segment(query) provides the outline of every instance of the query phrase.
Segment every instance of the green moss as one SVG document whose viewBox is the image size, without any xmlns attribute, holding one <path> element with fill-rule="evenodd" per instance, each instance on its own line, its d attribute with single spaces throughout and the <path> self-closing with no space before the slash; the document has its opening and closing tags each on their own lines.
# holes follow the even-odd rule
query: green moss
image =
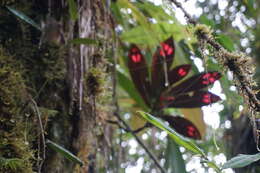
<svg viewBox="0 0 260 173">
<path fill-rule="evenodd" d="M 201 24 L 197 24 L 199 25 L 196 25 L 195 29 L 195 33 L 199 38 L 200 36 L 200 38 L 205 36 L 206 34 L 208 37 L 209 38 L 213 38 L 212 34 L 212 30 L 207 25 Z"/>
<path fill-rule="evenodd" d="M 104 83 L 105 83 L 104 79 L 104 75 L 103 71 L 97 68 L 91 68 L 88 73 L 86 79 L 87 93 L 92 95 L 97 96 L 101 93 L 103 92 L 104 88 Z"/>
<path fill-rule="evenodd" d="M 26 128 L 23 123 L 24 117 L 21 113 L 20 115 L 22 105 L 26 99 L 25 90 L 24 80 L 22 79 L 21 70 L 19 72 L 20 66 L 12 57 L 5 54 L 3 49 L 0 47 L 0 156 L 1 160 L 0 167 L 0 172 L 22 172 L 20 173 L 27 172 L 27 173 L 32 172 L 31 160 L 33 157 L 33 153 L 30 149 L 28 142 L 25 138 Z"/>
<path fill-rule="evenodd" d="M 66 56 L 66 50 L 56 45 L 44 44 L 39 49 L 39 43 L 41 32 L 31 26 L 11 13 L 0 13 L 0 23 L 3 27 L 0 28 L 0 43 L 4 50 L 0 48 L 0 173 L 18 172 L 21 173 L 25 172 L 32 173 L 32 167 L 36 169 L 36 160 L 30 147 L 37 151 L 37 136 L 38 124 L 37 117 L 31 108 L 31 104 L 25 106 L 29 98 L 34 98 L 38 105 L 40 110 L 43 124 L 46 129 L 49 138 L 56 138 L 55 134 L 58 134 L 58 141 L 65 141 L 64 136 L 70 136 L 68 129 L 70 123 L 63 123 L 69 117 L 66 113 L 69 106 L 69 94 L 65 79 L 66 71 L 66 66 L 65 62 Z M 41 15 L 46 15 L 46 8 L 38 9 L 38 7 L 46 5 L 46 1 L 39 2 L 35 7 L 32 2 L 26 1 L 18 1 L 12 7 L 23 12 L 34 20 L 40 22 L 42 19 Z M 48 152 L 46 162 L 48 163 Z M 13 56 L 6 55 L 7 53 Z M 64 133 L 68 131 L 68 134 Z M 13 162 L 15 166 L 12 166 Z"/>
<path fill-rule="evenodd" d="M 38 83 L 39 85 L 34 89 L 38 91 L 47 80 L 48 84 L 47 86 L 50 86 L 50 88 L 62 88 L 64 85 L 64 80 L 66 71 L 65 64 L 65 60 L 64 51 L 62 51 L 60 47 L 54 46 L 45 45 L 45 46 L 40 49 L 40 50 L 35 52 L 35 55 L 31 58 L 33 58 L 33 65 L 29 63 L 27 64 L 31 74 L 29 75 L 31 79 L 32 80 L 28 80 L 31 81 L 36 84 Z"/>
</svg>

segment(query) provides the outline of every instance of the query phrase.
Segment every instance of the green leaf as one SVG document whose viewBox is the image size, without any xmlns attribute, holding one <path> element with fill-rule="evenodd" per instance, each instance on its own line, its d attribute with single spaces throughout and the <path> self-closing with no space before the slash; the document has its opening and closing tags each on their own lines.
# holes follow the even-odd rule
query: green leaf
<svg viewBox="0 0 260 173">
<path fill-rule="evenodd" d="M 120 86 L 121 87 L 122 87 L 133 100 L 135 100 L 137 104 L 145 110 L 148 110 L 148 108 L 137 91 L 134 85 L 133 86 L 133 82 L 124 75 L 126 74 L 123 74 L 118 68 L 117 71 L 118 82 Z"/>
<path fill-rule="evenodd" d="M 111 7 L 110 7 L 113 14 L 114 19 L 116 19 L 116 21 L 124 26 L 126 21 L 124 20 L 120 12 L 120 9 L 119 9 L 117 4 L 114 2 L 112 2 L 111 5 Z"/>
<path fill-rule="evenodd" d="M 92 39 L 86 38 L 75 38 L 77 39 L 70 40 L 69 43 L 76 44 L 93 45 L 97 45 L 98 43 L 98 41 Z"/>
<path fill-rule="evenodd" d="M 30 24 L 36 28 L 41 31 L 41 27 L 35 22 L 30 18 L 23 13 L 12 8 L 13 7 L 6 6 L 7 9 L 15 15 L 26 22 Z"/>
<path fill-rule="evenodd" d="M 63 155 L 63 156 L 71 161 L 72 161 L 80 165 L 81 166 L 83 165 L 83 161 L 82 161 L 77 157 L 69 151 L 57 144 L 49 140 L 47 140 L 46 143 L 47 147 L 48 146 L 57 152 Z"/>
<path fill-rule="evenodd" d="M 191 49 L 187 43 L 184 39 L 180 40 L 179 42 L 175 42 L 175 51 L 176 49 L 175 56 L 176 57 L 175 59 L 172 67 L 175 66 L 185 64 L 193 64 L 193 62 L 190 57 L 191 57 L 191 53 L 190 55 Z M 190 75 L 199 73 L 199 72 L 196 66 L 194 64 L 192 67 L 192 71 L 189 72 Z"/>
<path fill-rule="evenodd" d="M 72 20 L 76 20 L 78 17 L 77 9 L 77 5 L 74 0 L 68 0 L 69 8 L 70 17 Z"/>
<path fill-rule="evenodd" d="M 120 6 L 118 7 L 131 9 L 131 13 L 134 19 L 141 25 L 143 26 L 141 27 L 149 28 L 149 24 L 146 17 L 142 14 L 143 13 L 139 11 L 139 9 L 128 0 L 120 0 L 116 3 Z"/>
<path fill-rule="evenodd" d="M 252 10 L 253 8 L 254 10 L 254 6 L 255 0 L 248 0 L 248 4 Z"/>
<path fill-rule="evenodd" d="M 195 153 L 204 156 L 202 157 L 206 157 L 205 153 L 192 141 L 189 139 L 182 136 L 159 119 L 147 113 L 142 111 L 138 111 L 143 117 L 144 118 L 151 123 L 157 127 L 167 132 L 172 139 L 178 144 L 181 146 L 185 147 L 186 149 L 191 151 Z"/>
<path fill-rule="evenodd" d="M 146 29 L 141 26 L 138 26 L 134 28 L 122 33 L 121 38 L 124 41 L 129 42 L 137 44 L 146 44 L 148 43 L 153 44 L 155 45 L 158 41 L 154 39 L 156 38 L 151 37 L 150 33 L 145 30 Z"/>
<path fill-rule="evenodd" d="M 223 47 L 230 51 L 234 51 L 235 50 L 233 41 L 228 37 L 222 34 L 217 34 L 216 39 Z"/>
<path fill-rule="evenodd" d="M 232 158 L 225 163 L 222 167 L 222 169 L 233 168 L 239 168 L 244 167 L 250 164 L 259 160 L 260 158 L 260 153 L 258 153 L 254 155 L 247 155 L 241 154 L 237 156 Z"/>
<path fill-rule="evenodd" d="M 169 22 L 168 21 L 173 19 L 173 17 L 167 13 L 165 9 L 162 6 L 156 5 L 151 2 L 141 1 L 143 2 L 138 1 L 140 2 L 136 2 L 135 5 L 141 10 L 145 12 L 143 12 L 147 17 L 147 14 L 150 18 L 151 17 L 157 21 L 165 21 Z"/>
<path fill-rule="evenodd" d="M 214 162 L 210 161 L 206 161 L 208 160 L 204 161 L 208 166 L 209 167 L 214 169 L 217 173 L 221 173 L 221 170 Z"/>
<path fill-rule="evenodd" d="M 140 25 L 122 33 L 121 38 L 122 40 L 140 45 L 148 45 L 152 47 L 154 47 L 158 45 L 158 43 L 168 38 L 169 36 L 174 35 L 174 40 L 176 41 L 180 39 L 180 38 L 187 37 L 186 33 L 181 30 L 184 29 L 180 26 L 175 24 L 176 23 L 171 24 L 166 22 L 158 22 L 158 23 L 150 25 L 149 29 L 145 28 L 141 26 Z M 156 36 L 154 37 L 151 36 L 155 34 Z"/>
<path fill-rule="evenodd" d="M 246 0 L 242 1 L 244 2 L 248 10 L 248 13 L 247 11 L 244 13 L 248 15 L 249 13 L 249 16 L 254 16 L 255 15 L 257 11 L 255 7 L 254 9 L 254 6 L 255 0 Z"/>
<path fill-rule="evenodd" d="M 173 140 L 168 137 L 167 140 L 167 146 L 165 154 L 166 154 L 165 157 L 166 162 L 165 163 L 165 168 L 166 168 L 168 172 L 181 173 L 187 173 L 186 171 L 184 159 L 183 160 L 182 153 L 180 151 L 179 147 Z"/>
<path fill-rule="evenodd" d="M 213 28 L 214 28 L 216 24 L 215 23 L 213 20 L 208 19 L 205 15 L 201 15 L 199 19 L 199 22 L 203 24 L 207 25 Z"/>
</svg>

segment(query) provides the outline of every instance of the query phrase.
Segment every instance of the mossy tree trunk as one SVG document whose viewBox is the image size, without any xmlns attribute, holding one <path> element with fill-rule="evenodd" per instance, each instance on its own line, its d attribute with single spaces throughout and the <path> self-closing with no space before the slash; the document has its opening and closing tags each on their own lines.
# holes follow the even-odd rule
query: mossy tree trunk
<svg viewBox="0 0 260 173">
<path fill-rule="evenodd" d="M 6 140 L 7 142 L 0 142 L 0 159 L 16 159 L 23 162 L 17 164 L 16 168 L 6 167 L 0 164 L 0 170 L 7 172 L 27 172 L 38 171 L 51 173 L 92 172 L 97 172 L 96 165 L 96 157 L 99 145 L 102 141 L 104 122 L 108 113 L 101 106 L 104 102 L 109 103 L 109 92 L 103 87 L 107 85 L 105 80 L 107 75 L 105 59 L 107 41 L 97 45 L 77 45 L 69 44 L 69 40 L 76 38 L 90 38 L 96 40 L 108 40 L 110 31 L 107 5 L 101 0 L 77 0 L 78 12 L 78 18 L 74 21 L 70 19 L 67 1 L 21 0 L 23 1 L 10 1 L 9 6 L 22 12 L 29 16 L 37 22 L 44 21 L 46 25 L 41 32 L 12 14 L 5 7 L 1 7 L 0 19 L 4 27 L 0 29 L 1 34 L 0 39 L 1 49 L 0 56 L 0 80 L 1 84 L 0 91 L 1 98 L 0 115 L 0 141 Z M 81 167 L 75 164 L 49 148 L 44 153 L 43 146 L 42 135 L 38 119 L 40 115 L 46 139 L 50 139 L 78 156 L 85 164 Z M 45 153 L 46 157 L 44 161 L 40 160 L 37 156 L 42 158 Z M 19 146 L 14 145 L 14 140 L 19 141 Z"/>
</svg>

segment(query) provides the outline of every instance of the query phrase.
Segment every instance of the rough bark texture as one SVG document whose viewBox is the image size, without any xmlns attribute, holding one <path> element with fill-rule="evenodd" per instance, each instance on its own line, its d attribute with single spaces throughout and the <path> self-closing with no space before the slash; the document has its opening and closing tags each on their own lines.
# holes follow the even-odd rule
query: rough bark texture
<svg viewBox="0 0 260 173">
<path fill-rule="evenodd" d="M 102 141 L 104 121 L 107 115 L 106 110 L 100 108 L 107 96 L 108 92 L 101 84 L 105 82 L 106 70 L 106 64 L 104 60 L 106 44 L 92 45 L 76 45 L 68 44 L 68 41 L 75 38 L 90 38 L 96 40 L 106 40 L 109 35 L 108 16 L 106 6 L 102 0 L 78 0 L 78 18 L 75 22 L 70 19 L 67 1 L 51 1 L 37 0 L 31 1 L 23 0 L 21 1 L 10 1 L 9 5 L 29 16 L 38 23 L 45 20 L 45 26 L 42 32 L 38 31 L 27 23 L 19 19 L 11 13 L 4 7 L 0 9 L 0 20 L 5 27 L 1 28 L 0 44 L 3 48 L 0 52 L 0 75 L 0 83 L 4 81 L 9 76 L 15 80 L 8 83 L 6 87 L 0 87 L 0 95 L 5 97 L 0 102 L 13 102 L 7 106 L 11 107 L 9 112 L 5 111 L 5 105 L 1 104 L 0 109 L 0 117 L 7 117 L 0 121 L 0 141 L 6 140 L 13 144 L 13 136 L 19 139 L 20 143 L 11 155 L 6 154 L 10 148 L 8 143 L 3 146 L 0 151 L 0 159 L 8 159 L 17 158 L 21 160 L 26 160 L 22 164 L 27 165 L 26 170 L 23 166 L 18 169 L 4 168 L 0 163 L 0 171 L 11 172 L 29 172 L 33 170 L 38 171 L 40 167 L 37 159 L 37 155 L 43 156 L 42 142 L 40 132 L 37 116 L 41 116 L 45 132 L 45 137 L 57 143 L 78 156 L 84 162 L 84 166 L 80 167 L 47 147 L 46 156 L 41 172 L 56 173 L 62 173 L 81 172 L 88 173 L 97 172 L 96 167 L 96 157 L 98 149 L 98 144 Z M 16 88 L 10 88 L 10 91 L 4 90 L 9 85 L 17 85 L 20 82 L 21 93 L 14 92 Z M 36 102 L 40 111 L 40 115 L 32 111 L 36 108 L 31 104 L 30 97 Z M 7 134 L 19 123 L 21 123 L 20 128 L 12 131 L 12 135 L 1 135 L 2 134 Z M 6 59 L 11 58 L 10 65 L 6 66 L 4 58 Z M 20 72 L 16 64 L 19 64 L 24 70 Z M 31 136 L 30 139 L 25 138 L 23 134 Z M 14 94 L 7 98 L 9 92 Z M 25 119 L 29 125 L 25 127 Z M 9 123 L 14 118 L 14 124 Z M 36 159 L 33 159 L 33 152 L 36 157 Z M 100 96 L 104 93 L 106 97 Z M 26 117 L 30 113 L 30 118 Z M 6 54 L 11 55 L 8 58 Z"/>
</svg>

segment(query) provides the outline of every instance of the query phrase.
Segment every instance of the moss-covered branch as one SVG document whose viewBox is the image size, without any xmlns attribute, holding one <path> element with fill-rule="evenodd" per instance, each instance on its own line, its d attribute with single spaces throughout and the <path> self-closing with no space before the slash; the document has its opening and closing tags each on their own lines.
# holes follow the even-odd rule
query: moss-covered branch
<svg viewBox="0 0 260 173">
<path fill-rule="evenodd" d="M 242 53 L 233 53 L 228 51 L 215 40 L 210 31 L 207 27 L 198 23 L 194 20 L 192 18 L 185 10 L 180 3 L 175 0 L 169 0 L 182 10 L 189 23 L 194 25 L 196 26 L 196 30 L 195 34 L 196 34 L 198 39 L 200 40 L 204 40 L 207 44 L 214 48 L 216 57 L 216 59 L 219 63 L 220 64 L 232 72 L 233 72 L 237 88 L 242 94 L 246 103 L 247 103 L 251 111 L 255 112 L 260 112 L 260 101 L 257 99 L 256 94 L 253 88 L 255 88 L 256 83 L 253 79 L 253 75 L 255 69 L 252 62 L 252 58 Z"/>
</svg>

